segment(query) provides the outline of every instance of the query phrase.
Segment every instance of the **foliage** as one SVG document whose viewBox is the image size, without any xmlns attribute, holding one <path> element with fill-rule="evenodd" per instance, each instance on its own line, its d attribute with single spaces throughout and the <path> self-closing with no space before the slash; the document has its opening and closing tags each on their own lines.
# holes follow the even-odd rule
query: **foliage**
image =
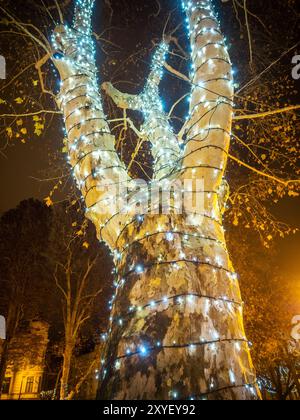
<svg viewBox="0 0 300 420">
<path fill-rule="evenodd" d="M 229 245 L 236 266 L 240 274 L 240 281 L 245 308 L 244 316 L 245 320 L 245 326 L 248 338 L 252 344 L 252 356 L 265 398 L 287 399 L 291 397 L 292 393 L 298 391 L 299 399 L 299 382 L 296 376 L 300 366 L 300 355 L 291 336 L 292 328 L 292 318 L 300 311 L 299 302 L 299 290 L 295 289 L 294 275 L 290 266 L 286 268 L 282 261 L 283 253 L 273 247 L 265 250 L 253 234 L 244 238 L 241 228 L 228 231 Z"/>
</svg>

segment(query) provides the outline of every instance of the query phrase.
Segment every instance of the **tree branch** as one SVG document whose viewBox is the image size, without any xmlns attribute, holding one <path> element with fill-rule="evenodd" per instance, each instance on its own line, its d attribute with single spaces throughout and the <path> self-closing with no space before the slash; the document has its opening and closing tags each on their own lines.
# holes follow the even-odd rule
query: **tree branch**
<svg viewBox="0 0 300 420">
<path fill-rule="evenodd" d="M 68 400 L 72 400 L 77 393 L 79 392 L 81 387 L 84 382 L 88 377 L 97 364 L 97 360 L 96 359 L 92 361 L 89 367 L 86 372 L 80 379 L 73 390 L 69 393 L 65 399 Z"/>
<path fill-rule="evenodd" d="M 61 115 L 62 113 L 61 111 L 47 110 L 39 110 L 39 111 L 22 114 L 0 114 L 0 118 L 11 117 L 11 118 L 20 117 L 28 117 L 43 114 L 56 114 Z"/>
<path fill-rule="evenodd" d="M 124 93 L 115 88 L 110 82 L 104 82 L 101 87 L 102 87 L 103 91 L 113 100 L 117 107 L 121 108 L 122 109 L 126 109 L 139 110 L 139 106 L 140 106 L 138 99 L 138 95 L 135 95 Z"/>
<path fill-rule="evenodd" d="M 235 115 L 233 118 L 233 120 L 237 121 L 238 120 L 255 119 L 262 118 L 269 116 L 275 115 L 281 113 L 289 112 L 291 111 L 300 109 L 300 105 L 293 105 L 295 106 L 290 106 L 283 108 L 275 110 L 263 112 L 262 113 L 243 115 Z"/>
<path fill-rule="evenodd" d="M 230 154 L 228 154 L 228 157 L 236 162 L 240 165 L 241 165 L 262 176 L 272 180 L 285 186 L 287 186 L 290 184 L 296 183 L 300 183 L 300 180 L 288 180 L 286 181 L 279 178 L 275 176 L 268 174 L 253 167 L 244 162 Z"/>
</svg>

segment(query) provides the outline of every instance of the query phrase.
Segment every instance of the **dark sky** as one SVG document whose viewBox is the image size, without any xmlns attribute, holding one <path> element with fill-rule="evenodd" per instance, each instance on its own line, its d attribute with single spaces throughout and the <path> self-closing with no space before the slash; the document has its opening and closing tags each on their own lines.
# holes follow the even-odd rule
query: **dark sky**
<svg viewBox="0 0 300 420">
<path fill-rule="evenodd" d="M 47 177 L 46 173 L 49 166 L 49 154 L 52 150 L 54 142 L 58 147 L 58 142 L 54 141 L 55 136 L 47 135 L 40 138 L 33 138 L 25 145 L 21 143 L 15 145 L 15 146 L 5 150 L 5 157 L 0 156 L 0 198 L 1 196 L 0 213 L 16 206 L 21 200 L 32 197 L 42 200 L 49 195 L 52 183 L 46 182 L 39 182 L 33 178 L 44 179 Z"/>
</svg>

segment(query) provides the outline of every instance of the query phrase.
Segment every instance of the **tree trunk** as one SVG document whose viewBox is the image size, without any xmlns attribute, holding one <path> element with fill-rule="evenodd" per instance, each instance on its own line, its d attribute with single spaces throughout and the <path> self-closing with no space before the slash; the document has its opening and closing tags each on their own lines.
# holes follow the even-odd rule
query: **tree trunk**
<svg viewBox="0 0 300 420">
<path fill-rule="evenodd" d="M 232 268 L 224 242 L 224 234 L 221 226 L 209 219 L 203 221 L 202 229 L 187 226 L 184 217 L 148 216 L 142 224 L 131 224 L 120 236 L 119 247 L 127 247 L 117 267 L 119 281 L 113 306 L 111 323 L 106 352 L 107 359 L 103 368 L 103 381 L 98 395 L 100 399 L 167 399 L 174 398 L 243 399 L 257 399 L 256 382 L 242 320 L 242 304 L 238 282 Z M 156 230 L 160 223 L 160 233 Z"/>
<path fill-rule="evenodd" d="M 60 400 L 64 400 L 67 398 L 69 390 L 69 381 L 71 365 L 72 356 L 74 347 L 73 343 L 71 343 L 67 341 L 65 347 L 63 357 L 62 375 L 61 377 L 60 398 Z"/>
</svg>

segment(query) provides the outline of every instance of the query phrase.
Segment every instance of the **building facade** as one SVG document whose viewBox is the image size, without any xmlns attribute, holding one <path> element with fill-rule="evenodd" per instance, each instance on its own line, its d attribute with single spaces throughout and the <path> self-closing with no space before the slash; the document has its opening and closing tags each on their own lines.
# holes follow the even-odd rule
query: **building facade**
<svg viewBox="0 0 300 420">
<path fill-rule="evenodd" d="M 30 400 L 39 399 L 44 379 L 47 345 L 48 347 L 48 338 L 49 326 L 46 322 L 38 320 L 32 320 L 25 328 L 24 327 L 12 341 L 10 345 L 8 357 L 8 362 L 3 386 L 1 399 L 12 399 L 19 400 L 23 399 Z"/>
</svg>

